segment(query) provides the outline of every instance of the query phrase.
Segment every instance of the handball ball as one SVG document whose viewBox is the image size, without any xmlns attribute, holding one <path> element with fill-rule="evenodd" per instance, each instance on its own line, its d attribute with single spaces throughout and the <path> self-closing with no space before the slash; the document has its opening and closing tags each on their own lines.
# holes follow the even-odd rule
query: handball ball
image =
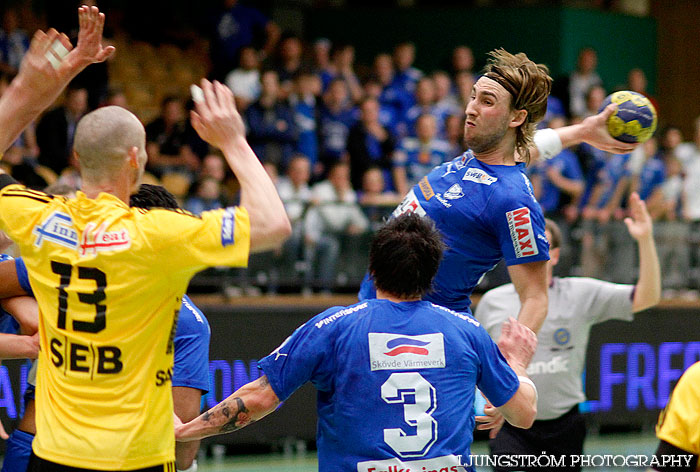
<svg viewBox="0 0 700 472">
<path fill-rule="evenodd" d="M 601 111 L 611 103 L 617 104 L 618 108 L 616 112 L 607 119 L 607 128 L 611 136 L 620 141 L 627 143 L 641 143 L 649 139 L 653 134 L 657 126 L 657 114 L 655 109 L 649 99 L 638 93 L 630 91 L 618 91 L 607 96 L 601 108 Z"/>
</svg>

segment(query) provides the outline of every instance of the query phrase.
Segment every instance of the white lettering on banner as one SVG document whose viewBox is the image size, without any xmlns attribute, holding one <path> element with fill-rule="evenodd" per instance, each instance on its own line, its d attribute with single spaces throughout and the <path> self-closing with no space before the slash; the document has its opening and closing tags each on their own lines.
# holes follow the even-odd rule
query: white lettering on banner
<svg viewBox="0 0 700 472">
<path fill-rule="evenodd" d="M 537 255 L 539 253 L 535 238 L 534 230 L 532 226 L 530 209 L 526 207 L 507 212 L 506 216 L 515 253 L 517 258 Z"/>
<path fill-rule="evenodd" d="M 462 472 L 465 470 L 463 466 L 460 462 L 460 457 L 455 455 L 448 455 L 430 459 L 410 461 L 403 461 L 397 458 L 361 462 L 357 464 L 357 472 L 421 472 L 429 470 L 433 470 L 449 472 Z"/>
<path fill-rule="evenodd" d="M 527 368 L 527 374 L 530 376 L 540 374 L 555 374 L 569 371 L 569 359 L 564 358 L 563 356 L 556 356 L 549 361 L 542 361 L 532 362 Z"/>
<path fill-rule="evenodd" d="M 466 171 L 462 179 L 462 180 L 469 181 L 490 186 L 490 185 L 498 180 L 498 178 L 492 176 L 480 169 L 476 168 L 471 168 Z"/>
<path fill-rule="evenodd" d="M 412 336 L 388 333 L 368 333 L 369 345 L 370 365 L 371 371 L 382 370 L 396 370 L 442 368 L 446 367 L 443 337 L 443 333 L 437 333 Z"/>
</svg>

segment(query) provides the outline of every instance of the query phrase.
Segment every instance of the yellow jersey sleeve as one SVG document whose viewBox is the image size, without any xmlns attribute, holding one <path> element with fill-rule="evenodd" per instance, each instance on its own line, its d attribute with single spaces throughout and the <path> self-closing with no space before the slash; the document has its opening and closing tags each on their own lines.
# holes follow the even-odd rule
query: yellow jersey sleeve
<svg viewBox="0 0 700 472">
<path fill-rule="evenodd" d="M 44 212 L 50 207 L 53 200 L 60 197 L 55 197 L 42 192 L 29 189 L 17 183 L 7 174 L 1 174 L 0 179 L 0 228 L 4 231 L 14 240 L 28 239 Z"/>
<path fill-rule="evenodd" d="M 175 272 L 192 270 L 197 271 L 211 266 L 247 267 L 250 245 L 250 224 L 248 214 L 244 207 L 231 207 L 204 212 L 199 216 L 187 212 L 158 209 L 149 210 L 141 214 L 137 222 L 138 227 L 145 233 L 154 253 L 160 255 L 159 261 L 164 261 L 167 269 Z"/>
<path fill-rule="evenodd" d="M 667 405 L 660 415 L 656 430 L 659 439 L 694 455 L 700 455 L 700 405 L 700 362 L 697 362 L 687 369 L 674 389 Z"/>
</svg>

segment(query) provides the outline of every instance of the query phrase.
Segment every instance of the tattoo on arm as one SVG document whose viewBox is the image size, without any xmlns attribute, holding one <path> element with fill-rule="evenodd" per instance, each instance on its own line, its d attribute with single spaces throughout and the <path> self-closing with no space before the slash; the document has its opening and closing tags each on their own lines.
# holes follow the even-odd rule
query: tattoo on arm
<svg viewBox="0 0 700 472">
<path fill-rule="evenodd" d="M 223 425 L 220 430 L 222 433 L 226 433 L 238 430 L 246 426 L 254 421 L 251 416 L 242 399 L 236 396 L 233 400 L 236 404 L 232 411 L 229 408 L 227 404 L 222 405 L 222 413 L 226 418 L 230 418 L 228 422 Z"/>
</svg>

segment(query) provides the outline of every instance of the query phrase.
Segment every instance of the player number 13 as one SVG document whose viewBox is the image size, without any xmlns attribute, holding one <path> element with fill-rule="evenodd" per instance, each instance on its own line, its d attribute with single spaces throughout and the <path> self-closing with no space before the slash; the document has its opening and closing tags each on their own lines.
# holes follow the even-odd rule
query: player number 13
<svg viewBox="0 0 700 472">
<path fill-rule="evenodd" d="M 96 290 L 91 293 L 77 293 L 79 301 L 86 304 L 90 304 L 95 306 L 96 313 L 94 321 L 88 321 L 72 320 L 72 326 L 73 331 L 93 333 L 97 333 L 105 329 L 106 325 L 106 305 L 102 304 L 106 297 L 105 293 L 105 289 L 107 285 L 106 274 L 97 268 L 85 267 L 78 267 L 78 278 L 86 280 L 94 280 L 96 284 Z M 60 276 L 60 282 L 57 288 L 59 301 L 58 310 L 57 327 L 60 329 L 66 329 L 66 321 L 68 306 L 68 294 L 66 289 L 70 284 L 72 276 L 72 266 L 68 264 L 62 263 L 55 261 L 51 261 L 51 267 L 53 272 Z"/>
</svg>

